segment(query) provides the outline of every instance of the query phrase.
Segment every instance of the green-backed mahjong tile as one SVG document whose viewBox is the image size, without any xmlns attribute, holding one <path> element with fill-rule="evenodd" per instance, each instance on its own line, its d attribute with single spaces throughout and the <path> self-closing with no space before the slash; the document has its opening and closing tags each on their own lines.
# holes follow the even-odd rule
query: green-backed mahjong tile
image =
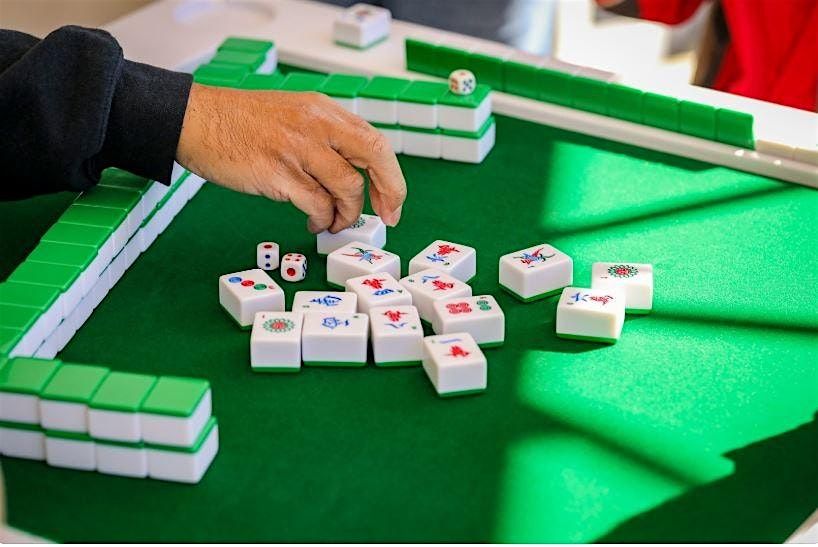
<svg viewBox="0 0 818 547">
<path fill-rule="evenodd" d="M 92 226 L 107 228 L 112 230 L 116 228 L 124 221 L 127 216 L 127 210 L 105 207 L 98 207 L 74 203 L 68 207 L 65 211 L 59 218 L 59 222 Z"/>
<path fill-rule="evenodd" d="M 260 74 L 250 73 L 245 75 L 239 86 L 241 89 L 254 90 L 278 90 L 285 79 L 285 76 L 281 73 L 277 71 L 272 74 Z"/>
<path fill-rule="evenodd" d="M 363 76 L 344 74 L 329 74 L 326 78 L 319 91 L 332 97 L 350 98 L 354 98 L 358 96 L 361 89 L 366 86 L 369 80 Z"/>
<path fill-rule="evenodd" d="M 219 51 L 229 50 L 234 51 L 239 51 L 253 53 L 265 53 L 275 46 L 273 41 L 234 37 L 229 37 L 223 41 L 218 48 Z"/>
<path fill-rule="evenodd" d="M 53 264 L 45 268 L 42 263 L 30 261 L 25 261 L 16 268 L 9 277 L 8 281 L 53 287 L 57 288 L 62 292 L 66 292 L 76 280 L 82 272 L 78 267 Z"/>
<path fill-rule="evenodd" d="M 10 360 L 0 371 L 0 391 L 5 392 L 38 395 L 61 365 L 60 360 L 49 360 L 17 357 Z"/>
<path fill-rule="evenodd" d="M 166 376 L 162 376 L 158 380 L 140 410 L 144 413 L 164 414 L 168 415 L 186 417 L 191 415 L 210 388 L 209 382 L 203 379 Z"/>
<path fill-rule="evenodd" d="M 374 76 L 360 91 L 358 96 L 362 97 L 385 100 L 397 100 L 398 96 L 412 83 L 408 80 L 397 78 L 381 76 Z"/>
<path fill-rule="evenodd" d="M 311 73 L 303 73 L 293 72 L 288 74 L 280 86 L 280 90 L 284 91 L 305 92 L 318 91 L 326 79 L 326 75 Z"/>
<path fill-rule="evenodd" d="M 404 89 L 398 97 L 398 101 L 432 105 L 436 104 L 448 93 L 449 89 L 447 84 L 440 82 L 418 81 L 413 81 Z"/>
<path fill-rule="evenodd" d="M 0 304 L 8 304 L 32 307 L 42 310 L 48 309 L 59 297 L 61 293 L 58 289 L 52 287 L 7 281 L 0 284 Z"/>
<path fill-rule="evenodd" d="M 42 314 L 43 310 L 33 307 L 4 304 L 0 303 L 0 327 L 3 327 L 27 331 L 33 326 Z"/>
<path fill-rule="evenodd" d="M 63 363 L 40 393 L 40 397 L 44 399 L 73 402 L 87 404 L 100 386 L 111 370 L 105 367 Z"/>
<path fill-rule="evenodd" d="M 46 242 L 89 246 L 98 249 L 103 246 L 111 234 L 111 230 L 101 227 L 57 222 L 42 236 L 41 241 Z"/>
<path fill-rule="evenodd" d="M 104 186 L 96 186 L 93 188 L 85 191 L 77 197 L 74 203 L 86 205 L 116 208 L 131 211 L 138 204 L 141 199 L 141 194 L 133 190 L 122 188 L 116 188 Z"/>
<path fill-rule="evenodd" d="M 55 264 L 67 266 L 74 266 L 84 271 L 97 257 L 97 247 L 83 244 L 62 243 L 43 241 L 37 245 L 27 258 L 27 261 L 48 264 Z"/>
<path fill-rule="evenodd" d="M 266 56 L 265 52 L 258 53 L 225 49 L 219 50 L 211 60 L 210 63 L 229 64 L 239 65 L 247 67 L 251 71 L 255 71 L 264 63 Z"/>
<path fill-rule="evenodd" d="M 138 412 L 157 380 L 156 376 L 140 374 L 119 372 L 111 372 L 99 387 L 89 403 L 91 408 L 124 412 Z"/>
<path fill-rule="evenodd" d="M 468 108 L 477 108 L 487 97 L 491 91 L 491 87 L 483 84 L 479 84 L 475 87 L 475 91 L 468 95 L 458 95 L 449 91 L 439 100 L 439 104 L 449 106 Z"/>
<path fill-rule="evenodd" d="M 109 187 L 124 188 L 134 190 L 144 194 L 153 183 L 150 179 L 136 175 L 124 170 L 115 168 L 107 168 L 102 174 L 99 185 Z"/>
</svg>

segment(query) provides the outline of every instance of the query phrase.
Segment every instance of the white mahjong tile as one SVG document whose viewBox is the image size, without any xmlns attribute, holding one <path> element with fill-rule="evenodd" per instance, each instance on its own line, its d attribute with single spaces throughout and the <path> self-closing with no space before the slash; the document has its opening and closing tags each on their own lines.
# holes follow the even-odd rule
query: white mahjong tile
<svg viewBox="0 0 818 547">
<path fill-rule="evenodd" d="M 299 291 L 295 293 L 291 310 L 294 312 L 312 312 L 353 313 L 357 311 L 357 295 L 353 292 L 311 291 Z"/>
<path fill-rule="evenodd" d="M 440 334 L 455 332 L 468 332 L 481 347 L 491 347 L 500 345 L 504 342 L 505 326 L 505 318 L 502 310 L 492 295 L 481 295 L 479 296 L 461 297 L 438 300 L 433 303 L 433 328 L 435 333 Z"/>
<path fill-rule="evenodd" d="M 364 275 L 378 273 L 388 273 L 397 278 L 400 274 L 400 257 L 395 254 L 362 242 L 356 241 L 338 248 L 327 256 L 327 282 L 342 289 L 347 279 Z"/>
<path fill-rule="evenodd" d="M 305 365 L 318 366 L 365 366 L 367 357 L 368 325 L 369 319 L 367 314 L 359 313 L 305 313 L 302 331 L 302 360 Z"/>
<path fill-rule="evenodd" d="M 573 282 L 573 265 L 572 260 L 569 256 L 550 245 L 544 243 L 504 255 L 500 258 L 499 267 L 499 282 L 501 286 L 518 298 L 524 301 L 530 301 L 556 294 L 564 288 Z"/>
<path fill-rule="evenodd" d="M 413 304 L 417 307 L 420 316 L 424 321 L 431 322 L 434 316 L 433 305 L 434 301 L 447 298 L 471 296 L 472 290 L 469 285 L 450 275 L 435 269 L 427 269 L 408 276 L 401 279 L 400 282 L 412 295 Z"/>
<path fill-rule="evenodd" d="M 592 289 L 572 287 L 568 287 L 563 290 L 557 307 L 556 326 L 556 333 L 558 337 L 611 343 L 615 343 L 620 337 L 625 315 L 625 300 L 624 293 L 620 288 L 602 289 Z"/>
<path fill-rule="evenodd" d="M 373 306 L 369 311 L 373 353 L 375 364 L 381 366 L 408 366 L 421 364 L 423 350 L 423 330 L 417 310 L 413 305 L 398 305 L 396 306 Z"/>
<path fill-rule="evenodd" d="M 328 254 L 337 249 L 343 246 L 356 241 L 365 243 L 368 245 L 380 248 L 384 247 L 386 243 L 386 226 L 378 216 L 366 214 L 363 214 L 349 227 L 334 234 L 327 231 L 322 232 L 316 235 L 317 250 L 319 254 Z"/>
<path fill-rule="evenodd" d="M 220 303 L 232 318 L 243 328 L 249 328 L 253 323 L 255 314 L 260 311 L 284 311 L 284 292 L 265 272 L 259 269 L 252 269 L 244 271 L 222 275 L 219 279 L 219 299 Z"/>
<path fill-rule="evenodd" d="M 592 265 L 592 278 L 591 287 L 596 289 L 619 288 L 623 289 L 625 296 L 626 313 L 649 313 L 652 308 L 653 298 L 653 270 L 651 264 L 647 264 L 615 262 L 597 262 Z"/>
<path fill-rule="evenodd" d="M 366 313 L 374 306 L 395 306 L 412 304 L 412 296 L 398 281 L 395 277 L 388 273 L 380 273 L 376 274 L 370 274 L 348 279 L 345 284 L 347 290 L 357 294 L 358 306 L 358 311 Z"/>
<path fill-rule="evenodd" d="M 433 268 L 451 275 L 464 282 L 468 282 L 476 273 L 476 250 L 471 247 L 457 243 L 440 240 L 436 240 L 410 260 L 409 267 L 409 275 L 413 274 L 425 269 Z"/>
<path fill-rule="evenodd" d="M 424 342 L 423 367 L 438 394 L 442 396 L 461 395 L 483 391 L 487 386 L 487 362 L 485 356 L 472 336 L 467 333 L 451 333 L 447 334 L 425 337 Z"/>
<path fill-rule="evenodd" d="M 303 313 L 274 311 L 276 312 L 258 312 L 255 317 L 250 342 L 252 370 L 262 372 L 291 371 L 295 372 L 301 369 L 301 336 L 303 317 Z"/>
</svg>

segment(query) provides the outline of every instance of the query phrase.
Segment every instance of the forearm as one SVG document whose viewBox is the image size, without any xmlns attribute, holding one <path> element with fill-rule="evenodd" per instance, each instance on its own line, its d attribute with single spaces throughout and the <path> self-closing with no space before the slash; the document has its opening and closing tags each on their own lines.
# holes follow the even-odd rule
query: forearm
<svg viewBox="0 0 818 547">
<path fill-rule="evenodd" d="M 114 38 L 102 31 L 71 27 L 63 27 L 42 40 L 14 31 L 0 31 L 0 118 L 3 122 L 0 138 L 0 168 L 4 174 L 4 182 L 0 184 L 0 198 L 13 199 L 62 190 L 80 191 L 96 184 L 103 169 L 114 165 L 141 175 L 168 183 L 191 84 L 191 76 L 124 60 L 121 49 Z"/>
</svg>

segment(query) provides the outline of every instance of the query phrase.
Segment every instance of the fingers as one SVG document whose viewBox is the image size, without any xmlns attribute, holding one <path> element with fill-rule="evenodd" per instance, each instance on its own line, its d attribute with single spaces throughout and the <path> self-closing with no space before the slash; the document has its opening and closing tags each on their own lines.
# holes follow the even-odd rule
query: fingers
<svg viewBox="0 0 818 547">
<path fill-rule="evenodd" d="M 363 209 L 364 195 L 364 180 L 362 175 L 346 160 L 333 150 L 328 148 L 323 152 L 311 152 L 307 165 L 307 172 L 313 177 L 334 197 L 335 211 L 335 218 L 328 231 L 335 233 L 348 227 L 358 219 Z"/>
<path fill-rule="evenodd" d="M 333 223 L 335 216 L 335 200 L 317 181 L 304 172 L 291 174 L 290 181 L 289 199 L 296 207 L 308 215 L 308 230 L 312 233 L 318 233 L 328 229 Z"/>
<path fill-rule="evenodd" d="M 344 123 L 336 124 L 330 136 L 330 141 L 334 149 L 350 163 L 357 167 L 366 169 L 371 182 L 370 189 L 371 202 L 376 214 L 389 226 L 395 226 L 399 221 L 402 206 L 407 194 L 406 183 L 395 155 L 386 137 L 359 117 L 346 113 Z"/>
</svg>

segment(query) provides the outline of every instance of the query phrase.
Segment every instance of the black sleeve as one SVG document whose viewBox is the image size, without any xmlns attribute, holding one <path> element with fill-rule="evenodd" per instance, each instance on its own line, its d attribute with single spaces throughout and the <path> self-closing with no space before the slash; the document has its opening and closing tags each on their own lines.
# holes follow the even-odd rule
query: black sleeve
<svg viewBox="0 0 818 547">
<path fill-rule="evenodd" d="M 113 37 L 104 31 L 68 26 L 56 30 L 41 40 L 16 31 L 0 29 L 0 199 L 18 199 L 61 190 L 80 191 L 96 184 L 103 169 L 113 166 L 165 183 L 169 181 L 192 80 L 192 76 L 125 60 L 121 48 Z"/>
</svg>

